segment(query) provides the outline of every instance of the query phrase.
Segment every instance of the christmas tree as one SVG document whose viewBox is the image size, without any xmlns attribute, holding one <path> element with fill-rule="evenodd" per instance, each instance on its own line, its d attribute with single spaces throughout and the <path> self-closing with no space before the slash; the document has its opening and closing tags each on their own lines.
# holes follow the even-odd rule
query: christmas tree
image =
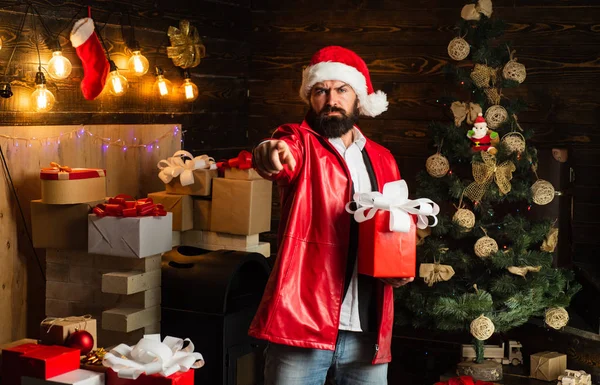
<svg viewBox="0 0 600 385">
<path fill-rule="evenodd" d="M 530 142 L 534 132 L 518 122 L 518 114 L 527 107 L 526 101 L 504 97 L 502 91 L 519 86 L 526 79 L 526 68 L 518 62 L 510 43 L 500 40 L 506 24 L 493 18 L 491 0 L 481 0 L 464 6 L 457 29 L 459 35 L 449 43 L 448 53 L 455 63 L 444 68 L 444 72 L 456 85 L 456 96 L 439 98 L 440 107 L 452 112 L 455 121 L 430 123 L 430 133 L 437 152 L 427 159 L 426 169 L 417 176 L 418 185 L 416 196 L 429 198 L 441 205 L 438 226 L 420 232 L 417 253 L 419 280 L 397 290 L 397 323 L 449 331 L 470 331 L 474 338 L 477 364 L 483 362 L 483 342 L 497 332 L 503 332 L 523 324 L 535 316 L 545 316 L 548 326 L 558 329 L 566 325 L 568 314 L 564 308 L 579 289 L 570 271 L 553 268 L 552 262 L 558 231 L 554 226 L 555 218 L 535 222 L 528 218 L 530 206 L 548 204 L 554 198 L 554 188 L 550 183 L 537 177 L 537 152 Z"/>
</svg>

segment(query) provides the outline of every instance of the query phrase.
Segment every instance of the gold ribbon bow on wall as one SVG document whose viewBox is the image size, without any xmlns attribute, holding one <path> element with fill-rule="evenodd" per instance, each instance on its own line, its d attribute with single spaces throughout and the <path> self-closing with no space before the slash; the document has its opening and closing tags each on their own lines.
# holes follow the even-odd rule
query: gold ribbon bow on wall
<svg viewBox="0 0 600 385">
<path fill-rule="evenodd" d="M 432 287 L 435 283 L 450 280 L 455 273 L 452 266 L 446 265 L 442 265 L 436 262 L 437 263 L 424 263 L 420 265 L 419 271 L 419 275 L 429 287 Z"/>
<path fill-rule="evenodd" d="M 451 110 L 454 116 L 455 125 L 459 128 L 465 119 L 468 125 L 473 124 L 478 115 L 478 113 L 482 113 L 482 108 L 478 104 L 474 103 L 469 103 L 456 101 L 451 104 Z"/>
<path fill-rule="evenodd" d="M 486 17 L 490 18 L 492 14 L 493 10 L 492 1 L 490 0 L 479 0 L 477 4 L 468 4 L 463 7 L 461 11 L 461 17 L 466 20 L 480 20 L 481 16 L 480 14 L 484 14 Z"/>
<path fill-rule="evenodd" d="M 508 194 L 511 189 L 510 181 L 512 178 L 512 174 L 516 169 L 515 165 L 511 162 L 507 161 L 497 165 L 495 156 L 486 152 L 480 151 L 483 162 L 473 162 L 472 169 L 474 181 L 464 190 L 464 195 L 474 202 L 481 200 L 490 184 L 494 180 L 502 194 Z"/>
<path fill-rule="evenodd" d="M 175 65 L 184 69 L 196 67 L 200 63 L 201 58 L 205 57 L 206 50 L 195 27 L 191 25 L 189 21 L 183 19 L 179 24 L 179 28 L 169 26 L 167 33 L 170 39 L 171 46 L 167 48 L 167 54 L 172 60 Z"/>
</svg>

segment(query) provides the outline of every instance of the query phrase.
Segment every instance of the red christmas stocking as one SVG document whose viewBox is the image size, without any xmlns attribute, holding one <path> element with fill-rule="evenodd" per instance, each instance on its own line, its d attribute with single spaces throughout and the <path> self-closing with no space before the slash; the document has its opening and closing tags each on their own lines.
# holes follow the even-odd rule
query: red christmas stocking
<svg viewBox="0 0 600 385">
<path fill-rule="evenodd" d="M 71 42 L 82 62 L 84 72 L 84 76 L 80 86 L 85 99 L 90 100 L 94 100 L 103 90 L 109 69 L 109 64 L 104 51 L 96 34 L 93 20 L 90 18 L 85 18 L 78 20 L 74 25 L 70 37 Z"/>
</svg>

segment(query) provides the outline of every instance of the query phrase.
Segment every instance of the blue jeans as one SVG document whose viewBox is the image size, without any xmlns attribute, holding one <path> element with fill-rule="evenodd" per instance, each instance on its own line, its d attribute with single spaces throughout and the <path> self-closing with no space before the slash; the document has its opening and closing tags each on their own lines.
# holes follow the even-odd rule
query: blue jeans
<svg viewBox="0 0 600 385">
<path fill-rule="evenodd" d="M 339 331 L 338 338 L 335 351 L 294 347 L 285 345 L 269 343 L 265 352 L 265 385 L 323 385 L 328 377 L 335 380 L 336 385 L 387 385 L 387 363 L 374 365 L 371 363 L 375 353 L 376 335 L 372 334 L 343 331 Z"/>
</svg>

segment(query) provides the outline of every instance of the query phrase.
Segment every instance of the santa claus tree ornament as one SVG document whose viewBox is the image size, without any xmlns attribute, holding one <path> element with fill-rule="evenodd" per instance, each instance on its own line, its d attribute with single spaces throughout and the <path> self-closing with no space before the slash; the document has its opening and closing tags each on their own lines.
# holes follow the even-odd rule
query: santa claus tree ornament
<svg viewBox="0 0 600 385">
<path fill-rule="evenodd" d="M 494 147 L 499 141 L 499 137 L 497 133 L 488 129 L 486 121 L 480 112 L 474 124 L 473 129 L 467 132 L 467 137 L 471 140 L 472 144 L 471 147 L 473 151 L 486 151 L 493 155 L 497 152 L 496 148 Z"/>
<path fill-rule="evenodd" d="M 493 334 L 495 330 L 495 326 L 491 320 L 483 315 L 473 320 L 470 325 L 470 331 L 473 336 L 474 337 L 479 340 L 486 340 L 490 338 Z"/>
<path fill-rule="evenodd" d="M 546 310 L 545 317 L 545 323 L 549 326 L 557 330 L 562 328 L 568 324 L 569 318 L 568 312 L 562 307 L 556 308 L 550 308 Z"/>
<path fill-rule="evenodd" d="M 492 105 L 486 110 L 485 115 L 485 119 L 490 129 L 495 129 L 499 127 L 507 120 L 508 116 L 508 112 L 503 106 L 499 105 Z"/>
<path fill-rule="evenodd" d="M 84 18 L 77 21 L 74 25 L 70 35 L 71 42 L 78 56 L 81 60 L 84 72 L 84 76 L 80 85 L 83 95 L 86 100 L 94 100 L 102 91 L 104 87 L 109 69 L 109 63 L 95 31 L 95 26 L 92 18 Z"/>
<path fill-rule="evenodd" d="M 552 184 L 547 181 L 542 179 L 538 179 L 531 187 L 533 202 L 539 205 L 545 205 L 551 202 L 555 195 L 555 190 Z"/>
<path fill-rule="evenodd" d="M 84 330 L 77 330 L 70 334 L 67 339 L 65 345 L 66 346 L 71 348 L 80 349 L 81 352 L 80 355 L 85 355 L 90 352 L 93 348 L 94 344 L 94 339 L 92 335 L 88 332 Z"/>
<path fill-rule="evenodd" d="M 478 239 L 474 246 L 474 251 L 477 256 L 481 258 L 485 258 L 495 253 L 499 250 L 497 242 L 492 238 L 488 236 L 484 229 L 483 229 L 485 236 Z"/>
<path fill-rule="evenodd" d="M 427 159 L 426 164 L 426 169 L 429 175 L 436 178 L 440 178 L 446 175 L 450 168 L 448 159 L 438 152 L 438 153 L 432 155 Z"/>
<path fill-rule="evenodd" d="M 465 232 L 470 231 L 474 227 L 475 223 L 475 216 L 473 212 L 467 209 L 461 209 L 463 208 L 457 210 L 452 219 L 454 223 L 455 223 L 464 229 Z"/>
<path fill-rule="evenodd" d="M 457 37 L 450 41 L 448 48 L 448 53 L 451 59 L 459 61 L 463 60 L 469 56 L 470 50 L 470 44 L 461 37 Z"/>
<path fill-rule="evenodd" d="M 519 84 L 523 83 L 526 78 L 526 67 L 522 64 L 517 62 L 517 59 L 513 57 L 515 51 L 510 52 L 510 59 L 504 67 L 503 70 L 503 77 L 506 79 L 515 81 L 519 83 Z"/>
</svg>

